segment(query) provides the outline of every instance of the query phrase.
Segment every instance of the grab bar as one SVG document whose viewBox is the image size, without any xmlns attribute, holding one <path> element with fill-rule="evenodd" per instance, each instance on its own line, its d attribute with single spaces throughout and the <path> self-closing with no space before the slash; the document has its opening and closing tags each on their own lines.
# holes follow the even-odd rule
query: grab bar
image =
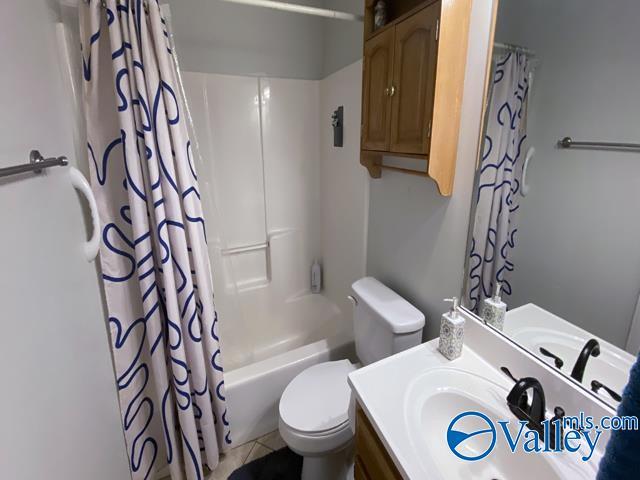
<svg viewBox="0 0 640 480">
<path fill-rule="evenodd" d="M 526 155 L 526 156 L 523 168 L 522 181 L 521 196 L 524 197 L 529 193 L 530 186 L 527 181 L 527 176 L 529 165 L 531 160 L 535 154 L 535 147 L 530 147 Z"/>
<path fill-rule="evenodd" d="M 264 243 L 255 244 L 244 246 L 225 249 L 222 249 L 221 252 L 224 256 L 232 255 L 254 251 L 267 249 L 269 246 L 269 242 L 262 242 Z"/>
<path fill-rule="evenodd" d="M 71 184 L 76 190 L 83 194 L 89 204 L 93 226 L 91 238 L 83 245 L 85 259 L 90 262 L 96 259 L 99 252 L 100 240 L 100 223 L 97 204 L 89 183 L 83 174 L 74 167 L 69 167 L 69 173 Z M 30 163 L 2 168 L 0 168 L 0 178 L 28 172 L 39 174 L 43 169 L 55 166 L 68 166 L 68 161 L 65 156 L 49 158 L 44 158 L 37 149 L 30 152 Z"/>
<path fill-rule="evenodd" d="M 44 158 L 37 149 L 30 152 L 30 163 L 2 168 L 0 168 L 0 178 L 19 174 L 29 172 L 33 172 L 37 174 L 41 173 L 41 170 L 55 166 L 66 166 L 68 162 L 65 156 L 49 158 Z"/>
<path fill-rule="evenodd" d="M 87 261 L 92 262 L 97 256 L 99 252 L 100 240 L 100 232 L 101 228 L 96 200 L 89 183 L 83 174 L 74 167 L 71 167 L 69 172 L 72 186 L 78 191 L 84 195 L 89 204 L 93 226 L 93 231 L 90 239 L 84 245 L 84 254 Z"/>
</svg>

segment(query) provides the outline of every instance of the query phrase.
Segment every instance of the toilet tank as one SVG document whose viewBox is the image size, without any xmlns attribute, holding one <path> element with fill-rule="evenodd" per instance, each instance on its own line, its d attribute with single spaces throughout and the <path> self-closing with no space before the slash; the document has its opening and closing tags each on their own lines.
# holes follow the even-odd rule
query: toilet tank
<svg viewBox="0 0 640 480">
<path fill-rule="evenodd" d="M 425 317 L 421 312 L 399 295 L 372 277 L 365 277 L 352 284 L 352 294 L 355 299 L 354 314 L 354 334 L 357 356 L 364 366 L 394 354 L 420 344 L 422 340 L 422 332 L 425 322 Z"/>
</svg>

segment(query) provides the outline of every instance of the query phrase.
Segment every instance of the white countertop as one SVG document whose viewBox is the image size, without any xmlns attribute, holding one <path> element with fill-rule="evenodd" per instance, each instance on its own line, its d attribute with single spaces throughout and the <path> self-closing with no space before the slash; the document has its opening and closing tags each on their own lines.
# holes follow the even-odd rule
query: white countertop
<svg viewBox="0 0 640 480">
<path fill-rule="evenodd" d="M 594 479 L 610 432 L 604 432 L 590 462 L 583 462 L 576 456 L 567 456 L 564 451 L 553 455 L 531 456 L 521 452 L 505 452 L 506 442 L 499 442 L 487 462 L 460 461 L 452 454 L 448 445 L 447 431 L 452 420 L 462 412 L 482 410 L 494 420 L 503 419 L 515 420 L 506 403 L 507 395 L 514 383 L 498 367 L 507 366 L 517 378 L 536 377 L 544 387 L 548 419 L 553 414 L 552 407 L 559 405 L 574 414 L 583 412 L 597 420 L 605 415 L 614 415 L 615 411 L 538 359 L 505 339 L 502 335 L 469 317 L 465 329 L 465 343 L 461 357 L 450 362 L 437 351 L 438 338 L 349 373 L 348 383 L 398 470 L 404 479 L 413 480 L 435 479 L 444 480 L 460 479 L 515 478 L 514 472 L 522 471 L 521 478 Z"/>
<path fill-rule="evenodd" d="M 411 437 L 407 422 L 406 394 L 412 383 L 424 373 L 438 367 L 455 368 L 462 365 L 467 372 L 471 369 L 499 383 L 509 385 L 505 377 L 472 350 L 465 346 L 461 357 L 452 361 L 447 360 L 437 349 L 439 339 L 435 339 L 360 369 L 348 375 L 348 381 L 358 400 L 399 471 L 405 479 L 424 479 L 427 474 L 416 450 L 415 442 Z M 447 435 L 443 430 L 442 435 Z"/>
</svg>

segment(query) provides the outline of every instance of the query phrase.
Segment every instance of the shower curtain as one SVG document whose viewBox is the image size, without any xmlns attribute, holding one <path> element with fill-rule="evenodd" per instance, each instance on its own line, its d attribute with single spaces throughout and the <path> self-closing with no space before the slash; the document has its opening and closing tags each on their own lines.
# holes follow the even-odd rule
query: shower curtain
<svg viewBox="0 0 640 480">
<path fill-rule="evenodd" d="M 200 196 L 172 52 L 157 0 L 94 0 L 79 3 L 84 80 L 83 84 L 91 181 L 102 222 L 101 264 L 117 386 L 131 471 L 135 480 L 150 478 L 168 465 L 172 479 L 203 479 L 203 467 L 216 468 L 219 452 L 231 443 L 225 404 L 225 392 L 210 267 Z"/>
<path fill-rule="evenodd" d="M 491 296 L 497 283 L 501 283 L 503 295 L 512 295 L 512 286 L 509 281 L 509 275 L 515 267 L 510 260 L 510 255 L 515 245 L 517 230 L 516 222 L 519 204 L 524 152 L 524 143 L 526 139 L 526 120 L 529 85 L 529 62 L 525 55 L 517 53 L 508 53 L 497 60 L 494 71 L 492 93 L 488 110 L 488 116 L 478 183 L 476 191 L 473 231 L 469 253 L 465 294 L 466 306 L 477 313 L 484 299 Z"/>
</svg>

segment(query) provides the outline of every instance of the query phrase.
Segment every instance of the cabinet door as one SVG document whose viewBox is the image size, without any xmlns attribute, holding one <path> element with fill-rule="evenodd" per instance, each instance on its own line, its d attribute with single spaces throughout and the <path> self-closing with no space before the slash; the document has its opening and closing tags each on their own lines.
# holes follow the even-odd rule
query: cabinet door
<svg viewBox="0 0 640 480">
<path fill-rule="evenodd" d="M 369 150 L 388 151 L 390 143 L 391 99 L 389 94 L 393 76 L 394 28 L 390 28 L 366 41 L 364 50 L 362 126 L 362 149 Z"/>
<path fill-rule="evenodd" d="M 440 13 L 440 2 L 436 2 L 396 25 L 393 77 L 391 134 L 391 152 L 418 154 L 429 154 L 430 129 L 432 116 L 437 56 L 437 24 Z"/>
</svg>

